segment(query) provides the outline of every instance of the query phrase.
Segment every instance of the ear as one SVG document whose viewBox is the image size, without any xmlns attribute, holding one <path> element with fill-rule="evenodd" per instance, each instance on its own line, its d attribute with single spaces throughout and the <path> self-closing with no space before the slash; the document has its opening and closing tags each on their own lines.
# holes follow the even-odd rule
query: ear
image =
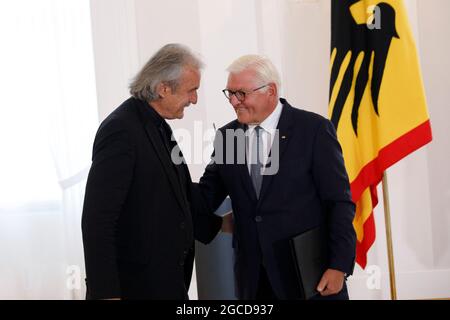
<svg viewBox="0 0 450 320">
<path fill-rule="evenodd" d="M 160 98 L 164 98 L 165 97 L 171 92 L 171 88 L 167 85 L 165 83 L 161 82 L 157 87 L 157 92 Z"/>
<path fill-rule="evenodd" d="M 270 95 L 271 96 L 275 96 L 275 98 L 278 94 L 278 92 L 277 87 L 275 83 L 270 83 L 269 86 L 268 91 Z"/>
</svg>

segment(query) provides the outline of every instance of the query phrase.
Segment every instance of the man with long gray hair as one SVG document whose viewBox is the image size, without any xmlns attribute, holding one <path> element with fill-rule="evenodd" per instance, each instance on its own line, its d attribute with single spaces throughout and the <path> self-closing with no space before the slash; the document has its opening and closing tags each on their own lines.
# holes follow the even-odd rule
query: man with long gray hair
<svg viewBox="0 0 450 320">
<path fill-rule="evenodd" d="M 93 160 L 87 183 L 82 220 L 82 229 L 87 279 L 87 299 L 186 299 L 192 273 L 194 253 L 194 238 L 204 243 L 211 242 L 221 227 L 222 219 L 208 212 L 202 203 L 198 187 L 193 185 L 186 164 L 172 161 L 172 153 L 182 158 L 176 142 L 172 137 L 172 131 L 165 119 L 182 119 L 185 107 L 197 103 L 197 92 L 200 82 L 202 63 L 187 47 L 177 44 L 168 44 L 162 48 L 149 60 L 130 85 L 131 97 L 110 114 L 101 124 L 96 136 L 93 149 Z"/>
</svg>

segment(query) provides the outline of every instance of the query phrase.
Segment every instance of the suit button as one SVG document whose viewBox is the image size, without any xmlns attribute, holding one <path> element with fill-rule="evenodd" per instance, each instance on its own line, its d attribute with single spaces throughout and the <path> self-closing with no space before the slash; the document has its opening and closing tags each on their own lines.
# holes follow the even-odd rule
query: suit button
<svg viewBox="0 0 450 320">
<path fill-rule="evenodd" d="M 185 229 L 185 224 L 183 221 L 180 225 L 180 227 L 182 230 Z"/>
<path fill-rule="evenodd" d="M 179 264 L 180 266 L 184 266 L 184 259 L 180 260 Z"/>
<path fill-rule="evenodd" d="M 257 216 L 256 215 L 255 220 L 257 223 L 262 222 L 262 220 L 263 220 L 261 216 Z"/>
</svg>

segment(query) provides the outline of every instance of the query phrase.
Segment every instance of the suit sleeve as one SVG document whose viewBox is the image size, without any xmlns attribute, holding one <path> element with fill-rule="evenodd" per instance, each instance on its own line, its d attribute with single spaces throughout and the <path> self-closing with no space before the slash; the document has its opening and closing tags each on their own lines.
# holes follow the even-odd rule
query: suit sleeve
<svg viewBox="0 0 450 320">
<path fill-rule="evenodd" d="M 194 230 L 194 235 L 195 239 L 205 244 L 210 243 L 215 237 L 219 231 L 221 227 L 222 223 L 222 218 L 214 214 L 214 212 L 212 211 L 202 195 L 199 185 L 196 183 L 192 183 L 191 188 L 191 205 L 193 218 Z"/>
<path fill-rule="evenodd" d="M 82 230 L 89 299 L 99 299 L 121 297 L 118 271 L 116 245 L 118 220 L 128 192 L 132 178 L 135 155 L 128 134 L 119 123 L 113 120 L 101 126 L 94 142 L 92 165 L 89 174 L 86 189 L 82 218 Z"/>
<path fill-rule="evenodd" d="M 350 275 L 353 271 L 355 259 L 356 245 L 356 235 L 352 224 L 355 213 L 355 206 L 352 201 L 348 176 L 345 167 L 341 147 L 337 139 L 335 130 L 333 125 L 330 121 L 325 120 L 318 129 L 314 144 L 313 165 L 313 172 L 314 180 L 318 188 L 320 197 L 326 208 L 329 233 L 329 238 L 330 268 L 342 271 Z"/>
<path fill-rule="evenodd" d="M 202 196 L 206 204 L 207 208 L 210 212 L 215 212 L 219 207 L 228 195 L 228 191 L 225 186 L 222 179 L 220 171 L 223 161 L 226 157 L 222 151 L 222 159 L 216 158 L 216 150 L 223 149 L 223 139 L 219 139 L 216 134 L 216 138 L 214 142 L 214 151 L 211 157 L 211 161 L 210 162 L 205 169 L 205 171 L 199 182 L 199 189 Z M 219 130 L 217 133 L 219 135 L 223 133 Z"/>
</svg>

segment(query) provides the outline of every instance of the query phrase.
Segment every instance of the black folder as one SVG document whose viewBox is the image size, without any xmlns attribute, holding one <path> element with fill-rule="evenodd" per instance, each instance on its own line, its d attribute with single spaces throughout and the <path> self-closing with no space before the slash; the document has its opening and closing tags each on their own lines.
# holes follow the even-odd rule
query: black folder
<svg viewBox="0 0 450 320">
<path fill-rule="evenodd" d="M 320 226 L 291 238 L 291 245 L 299 282 L 299 286 L 303 294 L 303 298 L 307 300 L 319 294 L 316 289 L 324 273 L 328 267 L 328 250 L 327 235 L 325 226 Z"/>
</svg>

